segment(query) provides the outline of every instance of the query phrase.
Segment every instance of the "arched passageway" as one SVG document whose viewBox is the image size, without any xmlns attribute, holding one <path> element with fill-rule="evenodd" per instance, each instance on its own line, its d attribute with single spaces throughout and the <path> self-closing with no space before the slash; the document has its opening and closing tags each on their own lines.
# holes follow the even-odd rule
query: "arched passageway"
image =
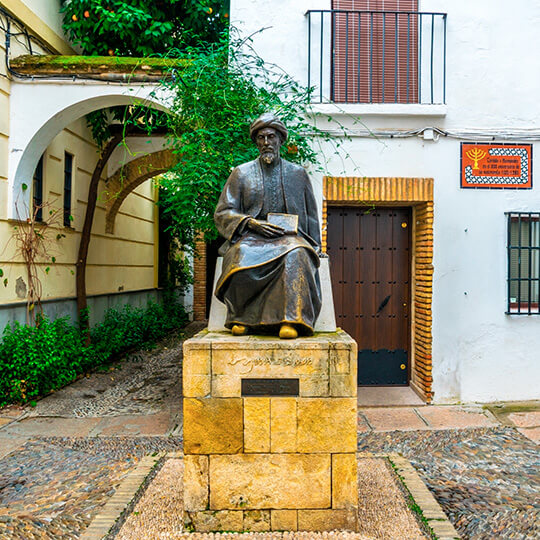
<svg viewBox="0 0 540 540">
<path fill-rule="evenodd" d="M 167 110 L 168 96 L 154 84 L 118 84 L 87 82 L 54 82 L 46 81 L 13 81 L 11 86 L 10 117 L 11 124 L 20 127 L 10 135 L 8 173 L 9 191 L 8 212 L 10 218 L 17 218 L 17 209 L 29 208 L 30 191 L 23 189 L 23 185 L 28 185 L 40 157 L 56 135 L 73 122 L 85 115 L 96 110 L 119 105 L 139 105 L 151 107 L 160 110 Z"/>
<path fill-rule="evenodd" d="M 161 151 L 151 153 L 135 159 L 122 166 L 111 176 L 106 181 L 107 190 L 106 233 L 113 234 L 115 221 L 116 216 L 125 198 L 137 187 L 148 179 L 163 173 L 171 169 L 176 163 L 176 156 L 171 149 L 166 149 Z"/>
</svg>

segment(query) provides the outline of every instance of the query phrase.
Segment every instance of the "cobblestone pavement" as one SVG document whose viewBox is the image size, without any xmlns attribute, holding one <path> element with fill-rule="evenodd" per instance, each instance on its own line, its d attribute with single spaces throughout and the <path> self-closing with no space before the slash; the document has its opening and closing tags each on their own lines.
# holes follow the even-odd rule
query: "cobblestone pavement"
<svg viewBox="0 0 540 540">
<path fill-rule="evenodd" d="M 8 407 L 0 410 L 0 539 L 76 538 L 107 501 L 121 481 L 144 454 L 181 449 L 181 335 L 165 339 L 155 350 L 131 353 L 123 362 L 107 372 L 92 374 L 39 401 L 36 407 Z M 538 446 L 532 441 L 540 439 L 540 403 L 491 405 L 488 409 L 476 406 L 363 407 L 359 413 L 359 449 L 374 452 L 400 452 L 410 459 L 464 538 L 478 539 L 507 538 L 540 538 L 539 513 L 540 488 Z M 185 331 L 188 336 L 202 327 L 195 325 Z"/>
<path fill-rule="evenodd" d="M 173 451 L 181 448 L 181 439 L 172 437 L 132 438 L 117 437 L 111 438 L 80 438 L 40 437 L 27 442 L 15 452 L 0 460 L 0 538 L 28 540 L 39 539 L 73 539 L 78 537 L 113 493 L 127 473 L 133 469 L 142 456 L 160 451 Z"/>
<path fill-rule="evenodd" d="M 462 537 L 466 539 L 540 539 L 540 461 L 537 445 L 510 427 L 479 429 L 367 433 L 359 435 L 359 450 L 375 452 L 398 452 L 407 457 L 420 474 Z"/>
</svg>

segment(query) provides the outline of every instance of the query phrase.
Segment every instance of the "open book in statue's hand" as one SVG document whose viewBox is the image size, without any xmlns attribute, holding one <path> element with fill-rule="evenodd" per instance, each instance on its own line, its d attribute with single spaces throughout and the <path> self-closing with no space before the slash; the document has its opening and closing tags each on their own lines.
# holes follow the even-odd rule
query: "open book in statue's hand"
<svg viewBox="0 0 540 540">
<path fill-rule="evenodd" d="M 298 215 L 293 214 L 279 213 L 268 213 L 267 218 L 268 223 L 281 227 L 284 231 L 284 234 L 293 235 L 298 234 Z"/>
</svg>

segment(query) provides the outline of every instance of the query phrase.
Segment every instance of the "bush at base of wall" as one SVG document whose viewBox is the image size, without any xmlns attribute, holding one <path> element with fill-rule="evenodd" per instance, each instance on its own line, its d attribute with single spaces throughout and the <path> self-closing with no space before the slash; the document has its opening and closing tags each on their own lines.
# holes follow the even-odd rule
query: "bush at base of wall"
<svg viewBox="0 0 540 540">
<path fill-rule="evenodd" d="M 39 328 L 17 324 L 5 328 L 0 348 L 0 407 L 10 403 L 23 403 L 62 387 L 71 382 L 79 375 L 109 362 L 124 351 L 149 344 L 162 337 L 172 330 L 183 326 L 188 320 L 183 306 L 171 297 L 165 297 L 162 304 L 150 302 L 146 309 L 134 308 L 128 305 L 120 311 L 112 309 L 107 312 L 104 321 L 92 329 L 92 344 L 87 346 L 83 335 L 76 326 L 71 324 L 64 318 L 51 321 L 45 317 L 40 323 Z"/>
</svg>

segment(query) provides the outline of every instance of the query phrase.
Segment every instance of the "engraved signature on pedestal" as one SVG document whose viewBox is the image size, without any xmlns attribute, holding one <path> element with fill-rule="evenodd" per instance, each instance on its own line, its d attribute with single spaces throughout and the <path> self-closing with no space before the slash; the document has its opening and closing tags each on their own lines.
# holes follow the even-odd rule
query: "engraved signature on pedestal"
<svg viewBox="0 0 540 540">
<path fill-rule="evenodd" d="M 313 363 L 311 358 L 284 358 L 263 357 L 259 358 L 249 358 L 231 359 L 228 363 L 228 365 L 245 367 L 247 369 L 240 373 L 250 373 L 254 367 L 267 366 L 294 367 L 292 368 L 303 366 L 311 366 Z"/>
</svg>

